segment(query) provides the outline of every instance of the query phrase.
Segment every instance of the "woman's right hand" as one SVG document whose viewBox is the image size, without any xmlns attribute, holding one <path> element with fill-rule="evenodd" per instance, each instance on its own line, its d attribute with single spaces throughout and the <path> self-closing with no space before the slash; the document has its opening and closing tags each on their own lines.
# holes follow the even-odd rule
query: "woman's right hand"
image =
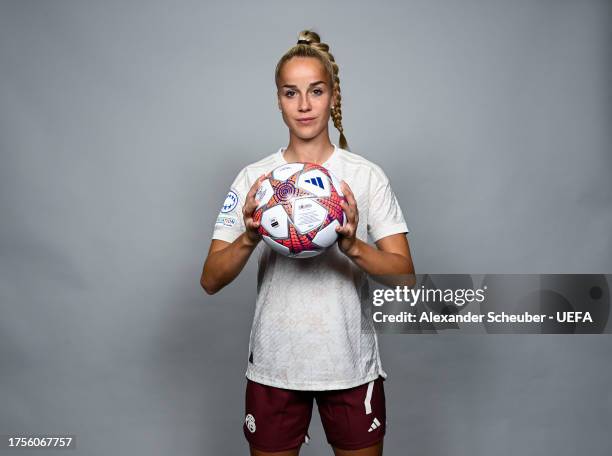
<svg viewBox="0 0 612 456">
<path fill-rule="evenodd" d="M 242 209 L 245 229 L 247 238 L 255 244 L 256 244 L 261 240 L 261 236 L 258 231 L 260 224 L 260 222 L 253 220 L 253 214 L 258 204 L 255 198 L 255 195 L 261 183 L 267 176 L 266 174 L 262 174 L 253 184 L 246 196 L 245 204 Z"/>
</svg>

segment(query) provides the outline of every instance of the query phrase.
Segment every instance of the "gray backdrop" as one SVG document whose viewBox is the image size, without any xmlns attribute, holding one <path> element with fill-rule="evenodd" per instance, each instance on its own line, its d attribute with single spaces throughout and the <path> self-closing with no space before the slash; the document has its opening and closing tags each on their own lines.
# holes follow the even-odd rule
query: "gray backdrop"
<svg viewBox="0 0 612 456">
<path fill-rule="evenodd" d="M 247 455 L 242 429 L 247 345 L 255 298 L 255 257 L 235 282 L 211 298 L 198 287 L 215 217 L 238 169 L 288 144 L 288 133 L 275 104 L 274 65 L 302 28 L 315 27 L 340 64 L 344 124 L 351 149 L 381 165 L 391 179 L 411 231 L 409 237 L 417 273 L 612 273 L 611 92 L 611 3 L 602 1 L 464 1 L 309 2 L 15 1 L 2 0 L 0 10 L 0 301 L 0 433 L 68 433 L 77 435 L 78 455 Z M 612 341 L 608 336 L 525 336 L 381 335 L 390 423 L 385 445 L 386 454 L 454 455 L 608 455 L 612 408 L 610 352 Z M 306 455 L 331 454 L 315 411 Z"/>
</svg>

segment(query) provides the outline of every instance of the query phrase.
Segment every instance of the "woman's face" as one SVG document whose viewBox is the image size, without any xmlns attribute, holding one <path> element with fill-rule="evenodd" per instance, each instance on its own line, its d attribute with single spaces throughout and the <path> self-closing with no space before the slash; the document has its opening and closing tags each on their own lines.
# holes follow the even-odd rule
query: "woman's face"
<svg viewBox="0 0 612 456">
<path fill-rule="evenodd" d="M 327 129 L 333 98 L 328 76 L 323 65 L 318 59 L 310 57 L 293 57 L 285 63 L 280 73 L 278 92 L 278 101 L 284 121 L 292 133 L 302 139 L 309 139 L 317 136 Z"/>
</svg>

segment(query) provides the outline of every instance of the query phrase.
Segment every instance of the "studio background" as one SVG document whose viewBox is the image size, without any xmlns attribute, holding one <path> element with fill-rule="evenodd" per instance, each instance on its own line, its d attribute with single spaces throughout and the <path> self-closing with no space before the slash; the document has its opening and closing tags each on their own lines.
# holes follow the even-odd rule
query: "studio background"
<svg viewBox="0 0 612 456">
<path fill-rule="evenodd" d="M 288 133 L 276 105 L 274 65 L 305 27 L 315 29 L 339 63 L 344 127 L 351 150 L 379 164 L 389 176 L 410 230 L 409 239 L 417 273 L 612 273 L 611 88 L 611 3 L 603 1 L 471 1 L 295 2 L 6 1 L 0 2 L 0 434 L 76 434 L 78 455 L 247 455 L 242 429 L 248 340 L 255 299 L 255 257 L 232 284 L 211 298 L 199 287 L 199 278 L 217 213 L 233 178 L 242 167 L 287 145 Z M 444 335 L 380 335 L 389 422 L 384 454 L 608 455 L 612 412 L 610 336 L 460 336 Z M 330 454 L 315 407 L 305 455 Z M 331 140 L 338 145 L 338 133 L 330 122 Z"/>
</svg>

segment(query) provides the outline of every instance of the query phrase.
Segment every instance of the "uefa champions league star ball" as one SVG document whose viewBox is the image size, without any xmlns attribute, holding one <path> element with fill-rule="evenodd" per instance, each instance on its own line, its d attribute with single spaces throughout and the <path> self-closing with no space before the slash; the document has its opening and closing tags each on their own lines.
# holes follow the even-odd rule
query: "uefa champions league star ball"
<svg viewBox="0 0 612 456">
<path fill-rule="evenodd" d="M 266 244 L 282 255 L 294 258 L 306 258 L 318 255 L 335 243 L 338 236 L 335 228 L 344 224 L 346 216 L 340 204 L 345 198 L 340 188 L 340 182 L 329 170 L 317 164 L 296 162 L 282 165 L 274 169 L 260 185 L 255 197 L 258 204 L 253 215 L 253 220 L 261 222 L 258 230 Z"/>
</svg>

